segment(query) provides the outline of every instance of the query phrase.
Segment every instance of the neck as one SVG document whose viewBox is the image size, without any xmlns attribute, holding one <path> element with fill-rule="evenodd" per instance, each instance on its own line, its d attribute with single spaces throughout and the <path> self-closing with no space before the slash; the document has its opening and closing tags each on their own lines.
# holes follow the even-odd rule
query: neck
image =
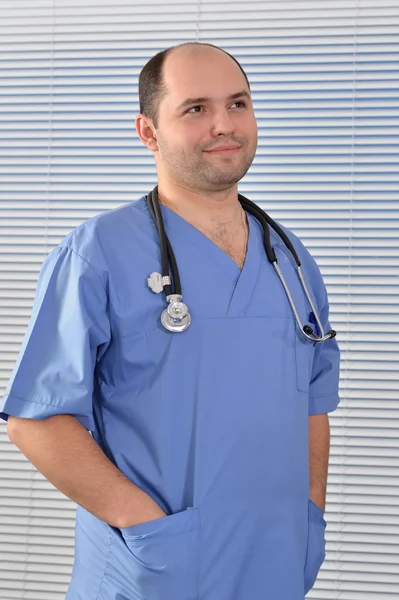
<svg viewBox="0 0 399 600">
<path fill-rule="evenodd" d="M 232 226 L 240 223 L 242 211 L 241 206 L 238 200 L 238 193 L 236 184 L 229 189 L 218 192 L 198 192 L 168 183 L 158 183 L 158 195 L 160 203 L 163 204 L 183 218 L 194 225 L 206 227 L 212 227 L 221 223 L 228 223 Z"/>
</svg>

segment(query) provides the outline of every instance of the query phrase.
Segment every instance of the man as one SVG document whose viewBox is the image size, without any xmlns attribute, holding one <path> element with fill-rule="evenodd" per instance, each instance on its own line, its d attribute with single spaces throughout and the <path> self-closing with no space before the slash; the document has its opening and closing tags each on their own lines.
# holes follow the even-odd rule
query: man
<svg viewBox="0 0 399 600">
<path fill-rule="evenodd" d="M 247 78 L 235 59 L 217 47 L 203 44 L 182 44 L 153 57 L 139 75 L 140 114 L 135 121 L 138 135 L 155 157 L 162 216 L 178 264 L 185 303 L 189 306 L 193 322 L 185 332 L 172 333 L 163 328 L 159 317 L 165 306 L 165 297 L 148 289 L 148 274 L 160 270 L 159 237 L 144 196 L 138 200 L 90 219 L 75 229 L 47 257 L 41 269 L 31 320 L 2 407 L 11 440 L 58 489 L 78 503 L 74 569 L 66 600 L 301 600 L 313 585 L 324 557 L 325 501 L 329 447 L 328 413 L 337 407 L 339 350 L 334 339 L 314 345 L 301 335 L 282 285 L 264 254 L 262 227 L 252 215 L 245 214 L 238 200 L 237 185 L 251 165 L 257 148 L 257 127 Z M 297 237 L 287 232 L 299 255 L 310 290 L 325 329 L 329 329 L 327 295 L 318 268 Z M 288 251 L 277 233 L 270 236 L 280 264 L 303 320 L 312 318 Z"/>
</svg>

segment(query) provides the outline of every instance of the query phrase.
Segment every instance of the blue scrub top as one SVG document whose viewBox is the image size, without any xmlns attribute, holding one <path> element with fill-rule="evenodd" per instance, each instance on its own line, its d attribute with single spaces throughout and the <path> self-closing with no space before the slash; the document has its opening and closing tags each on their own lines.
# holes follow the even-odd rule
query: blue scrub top
<svg viewBox="0 0 399 600">
<path fill-rule="evenodd" d="M 158 235 L 144 198 L 91 218 L 72 231 L 46 258 L 41 267 L 31 319 L 0 409 L 3 420 L 9 415 L 43 420 L 57 414 L 71 414 L 88 429 L 104 452 L 123 473 L 155 500 L 168 516 L 123 529 L 113 528 L 78 505 L 75 535 L 75 562 L 66 600 L 301 600 L 313 585 L 325 555 L 325 523 L 323 511 L 309 498 L 308 416 L 334 411 L 338 404 L 339 352 L 336 339 L 315 345 L 300 335 L 282 284 L 264 254 L 262 226 L 248 213 L 249 229 L 248 250 L 243 270 L 205 235 L 167 207 L 161 206 L 166 228 L 179 267 L 184 302 L 188 305 L 193 323 L 184 333 L 170 333 L 161 326 L 160 316 L 165 307 L 165 295 L 152 293 L 146 282 L 151 272 L 160 270 L 160 252 Z M 326 331 L 330 330 L 326 289 L 316 263 L 298 239 L 287 230 L 302 263 L 304 274 Z M 313 320 L 289 252 L 276 234 L 270 234 L 273 245 L 304 325 Z"/>
</svg>

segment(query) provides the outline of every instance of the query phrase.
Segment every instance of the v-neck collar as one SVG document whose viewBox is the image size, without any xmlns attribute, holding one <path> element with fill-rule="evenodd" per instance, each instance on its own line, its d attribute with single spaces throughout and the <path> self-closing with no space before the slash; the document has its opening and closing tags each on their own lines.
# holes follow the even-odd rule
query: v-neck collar
<svg viewBox="0 0 399 600">
<path fill-rule="evenodd" d="M 211 239 L 200 230 L 173 210 L 164 205 L 160 205 L 164 221 L 166 233 L 169 236 L 168 228 L 173 238 L 174 235 L 184 236 L 189 242 L 195 245 L 200 249 L 201 253 L 206 253 L 209 258 L 218 265 L 225 274 L 231 279 L 236 280 L 240 275 L 246 266 L 251 244 L 252 229 L 249 217 L 248 222 L 249 229 L 248 236 L 247 251 L 242 271 L 238 266 L 236 262 L 221 248 Z"/>
<path fill-rule="evenodd" d="M 202 232 L 174 211 L 164 205 L 160 205 L 166 232 L 172 246 L 174 236 L 181 237 L 198 248 L 201 254 L 204 254 L 217 265 L 220 273 L 231 281 L 234 287 L 227 312 L 227 316 L 236 316 L 243 315 L 249 302 L 258 277 L 263 250 L 263 236 L 261 227 L 257 220 L 250 214 L 246 212 L 249 230 L 246 256 L 242 271 L 234 260 L 223 250 Z"/>
</svg>

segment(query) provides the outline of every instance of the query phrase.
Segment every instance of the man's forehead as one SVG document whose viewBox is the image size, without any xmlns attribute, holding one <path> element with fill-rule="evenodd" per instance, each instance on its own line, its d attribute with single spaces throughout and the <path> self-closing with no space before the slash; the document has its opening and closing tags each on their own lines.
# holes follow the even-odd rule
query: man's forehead
<svg viewBox="0 0 399 600">
<path fill-rule="evenodd" d="M 171 110 L 180 110 L 192 102 L 222 102 L 226 100 L 233 100 L 243 95 L 248 99 L 251 98 L 242 73 L 237 65 L 228 57 L 219 51 L 190 50 L 183 52 L 174 53 L 168 57 L 164 69 L 164 81 L 166 88 L 166 103 Z M 209 72 L 209 61 L 212 61 L 213 68 Z"/>
<path fill-rule="evenodd" d="M 163 78 L 166 85 L 169 89 L 180 93 L 185 96 L 204 95 L 210 95 L 203 92 L 204 84 L 208 82 L 212 88 L 212 80 L 218 82 L 221 78 L 225 80 L 231 81 L 230 87 L 237 89 L 238 86 L 242 87 L 242 73 L 238 65 L 229 57 L 225 53 L 218 50 L 190 50 L 183 51 L 174 52 L 166 58 L 163 68 Z"/>
</svg>

